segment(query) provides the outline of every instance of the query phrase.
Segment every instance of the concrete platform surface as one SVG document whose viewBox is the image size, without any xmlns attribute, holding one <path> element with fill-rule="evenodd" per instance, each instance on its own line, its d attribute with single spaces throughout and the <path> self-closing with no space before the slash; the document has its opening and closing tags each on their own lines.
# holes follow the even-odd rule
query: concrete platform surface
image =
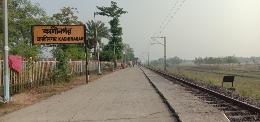
<svg viewBox="0 0 260 122">
<path fill-rule="evenodd" d="M 55 122 L 59 121 L 64 122 L 70 121 L 81 122 L 172 122 L 176 121 L 176 120 L 169 111 L 158 94 L 156 92 L 147 79 L 140 68 L 136 67 L 124 69 L 105 76 L 88 84 L 81 86 L 54 96 L 35 104 L 25 108 L 0 117 L 0 121 L 9 122 L 44 122 L 46 121 L 51 122 Z"/>
</svg>

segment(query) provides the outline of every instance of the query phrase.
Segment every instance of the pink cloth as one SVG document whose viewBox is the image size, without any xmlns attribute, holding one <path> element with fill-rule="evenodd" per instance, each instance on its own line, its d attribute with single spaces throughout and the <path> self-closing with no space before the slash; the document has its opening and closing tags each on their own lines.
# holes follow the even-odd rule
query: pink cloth
<svg viewBox="0 0 260 122">
<path fill-rule="evenodd" d="M 18 72 L 21 73 L 22 71 L 22 56 L 11 56 L 10 54 L 8 58 L 9 62 L 9 68 L 13 69 Z"/>
</svg>

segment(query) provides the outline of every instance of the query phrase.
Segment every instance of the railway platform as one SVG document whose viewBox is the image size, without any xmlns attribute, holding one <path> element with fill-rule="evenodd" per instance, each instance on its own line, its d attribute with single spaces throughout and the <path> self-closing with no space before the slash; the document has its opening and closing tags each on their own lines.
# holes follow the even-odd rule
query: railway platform
<svg viewBox="0 0 260 122">
<path fill-rule="evenodd" d="M 179 119 L 183 122 L 230 122 L 222 112 L 206 103 L 190 93 L 181 86 L 173 83 L 162 77 L 150 70 L 145 68 L 141 68 L 147 77 L 154 86 L 167 101 L 169 105 L 170 108 L 174 109 L 175 113 L 177 114 Z"/>
<path fill-rule="evenodd" d="M 227 121 L 224 115 L 219 111 L 196 98 L 189 93 L 184 91 L 182 88 L 171 83 L 162 77 L 143 67 L 133 67 L 120 70 L 102 77 L 85 85 L 80 86 L 49 98 L 40 102 L 30 106 L 0 117 L 0 122 L 32 122 L 36 121 L 43 122 L 48 121 L 53 122 L 60 121 L 65 122 L 69 121 L 82 122 L 88 121 L 103 122 L 178 122 L 179 120 L 183 122 L 223 122 Z M 163 100 L 159 94 L 163 94 L 165 98 Z M 170 104 L 166 105 L 165 99 Z"/>
</svg>

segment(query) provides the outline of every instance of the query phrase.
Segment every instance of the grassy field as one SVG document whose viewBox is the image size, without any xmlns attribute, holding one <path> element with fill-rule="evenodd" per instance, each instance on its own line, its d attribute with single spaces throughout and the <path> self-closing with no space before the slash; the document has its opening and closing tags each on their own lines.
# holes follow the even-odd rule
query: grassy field
<svg viewBox="0 0 260 122">
<path fill-rule="evenodd" d="M 243 65 L 239 65 L 235 64 L 233 65 L 225 65 L 215 66 L 205 65 L 197 66 L 193 65 L 187 66 L 187 65 L 177 66 L 168 67 L 167 70 L 169 72 L 185 76 L 187 77 L 196 79 L 204 82 L 213 84 L 218 86 L 222 86 L 222 84 L 223 76 L 228 75 L 234 75 L 235 77 L 234 84 L 235 92 L 245 96 L 260 100 L 260 71 L 257 65 L 253 64 Z M 232 84 L 228 82 L 224 82 L 224 87 L 229 88 L 233 85 Z"/>
</svg>

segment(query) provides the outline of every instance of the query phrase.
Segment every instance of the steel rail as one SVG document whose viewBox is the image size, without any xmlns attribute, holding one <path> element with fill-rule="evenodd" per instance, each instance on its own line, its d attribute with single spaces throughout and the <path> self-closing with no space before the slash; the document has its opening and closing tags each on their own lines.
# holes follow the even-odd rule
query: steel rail
<svg viewBox="0 0 260 122">
<path fill-rule="evenodd" d="M 162 75 L 173 78 L 173 79 L 178 81 L 182 83 L 192 87 L 200 90 L 204 92 L 217 97 L 221 99 L 234 104 L 250 111 L 253 112 L 258 113 L 256 114 L 260 115 L 260 108 L 249 104 L 232 98 L 228 96 L 224 95 L 214 91 L 198 85 L 185 80 L 172 75 L 168 74 L 167 73 L 152 69 L 153 68 L 147 68 L 153 71 L 161 74 Z"/>
</svg>

